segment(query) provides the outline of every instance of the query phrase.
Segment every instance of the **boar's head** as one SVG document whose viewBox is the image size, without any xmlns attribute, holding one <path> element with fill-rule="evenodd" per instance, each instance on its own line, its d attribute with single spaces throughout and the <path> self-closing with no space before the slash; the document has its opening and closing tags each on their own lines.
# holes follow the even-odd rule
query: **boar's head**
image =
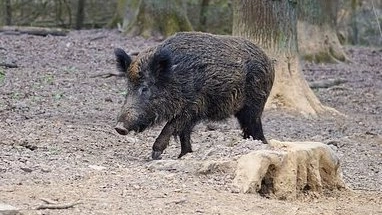
<svg viewBox="0 0 382 215">
<path fill-rule="evenodd" d="M 117 62 L 117 67 L 120 73 L 124 73 L 127 79 L 127 91 L 124 103 L 118 117 L 118 121 L 115 130 L 122 135 L 126 135 L 130 131 L 140 132 L 153 125 L 169 117 L 173 111 L 174 107 L 169 101 L 174 95 L 174 91 L 169 86 L 174 85 L 171 76 L 171 52 L 165 49 L 160 50 L 156 50 L 156 48 L 152 48 L 138 54 L 134 59 L 121 49 L 116 49 L 115 54 Z"/>
</svg>

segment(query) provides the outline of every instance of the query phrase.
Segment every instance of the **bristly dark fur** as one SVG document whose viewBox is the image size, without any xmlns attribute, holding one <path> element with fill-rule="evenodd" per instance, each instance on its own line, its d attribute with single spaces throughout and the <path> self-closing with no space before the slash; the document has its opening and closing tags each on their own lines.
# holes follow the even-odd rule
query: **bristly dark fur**
<svg viewBox="0 0 382 215">
<path fill-rule="evenodd" d="M 228 36 L 221 36 L 204 33 L 192 32 L 188 33 L 179 33 L 167 39 L 158 45 L 142 51 L 130 63 L 131 59 L 123 50 L 115 50 L 120 70 L 127 71 L 128 93 L 118 119 L 116 131 L 124 136 L 131 130 L 140 132 L 151 126 L 163 122 L 167 122 L 153 145 L 152 159 L 159 159 L 163 151 L 168 145 L 172 135 L 178 136 L 181 144 L 181 151 L 179 158 L 192 151 L 191 142 L 191 133 L 195 125 L 203 120 L 210 120 L 217 121 L 225 119 L 233 115 L 237 118 L 242 129 L 244 138 L 252 138 L 267 143 L 263 133 L 261 118 L 264 107 L 272 87 L 274 79 L 274 69 L 271 61 L 261 49 L 251 42 L 243 38 Z"/>
<path fill-rule="evenodd" d="M 128 56 L 124 50 L 120 48 L 116 48 L 114 51 L 116 58 L 117 64 L 117 68 L 120 73 L 126 73 L 130 64 L 131 64 L 132 60 L 129 55 Z"/>
</svg>

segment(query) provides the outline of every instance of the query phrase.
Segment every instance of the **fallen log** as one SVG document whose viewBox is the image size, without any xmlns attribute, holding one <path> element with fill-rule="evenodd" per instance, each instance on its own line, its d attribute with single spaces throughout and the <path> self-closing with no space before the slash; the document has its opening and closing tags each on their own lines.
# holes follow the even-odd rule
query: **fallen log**
<svg viewBox="0 0 382 215">
<path fill-rule="evenodd" d="M 4 26 L 0 27 L 0 32 L 2 32 L 5 34 L 27 34 L 39 36 L 45 36 L 49 35 L 56 36 L 65 36 L 67 35 L 69 31 L 65 29 L 57 28 L 49 28 L 37 27 L 17 26 Z"/>
</svg>

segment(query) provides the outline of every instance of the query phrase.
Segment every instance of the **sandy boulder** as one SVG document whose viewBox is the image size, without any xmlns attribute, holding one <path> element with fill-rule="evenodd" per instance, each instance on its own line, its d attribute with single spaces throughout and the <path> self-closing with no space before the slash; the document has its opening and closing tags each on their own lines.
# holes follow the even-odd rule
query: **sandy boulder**
<svg viewBox="0 0 382 215">
<path fill-rule="evenodd" d="M 264 150 L 254 151 L 238 159 L 236 174 L 233 184 L 241 193 L 258 193 L 263 196 L 274 197 L 280 199 L 294 199 L 301 194 L 311 193 L 320 194 L 326 189 L 330 190 L 344 188 L 345 186 L 342 177 L 342 173 L 339 159 L 335 153 L 328 145 L 318 142 L 283 142 L 272 140 L 270 142 L 270 150 Z"/>
</svg>

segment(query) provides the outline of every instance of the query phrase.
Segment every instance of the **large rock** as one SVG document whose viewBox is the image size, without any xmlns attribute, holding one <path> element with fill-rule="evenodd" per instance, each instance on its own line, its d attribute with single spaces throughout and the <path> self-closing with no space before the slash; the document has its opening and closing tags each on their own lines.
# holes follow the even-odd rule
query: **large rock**
<svg viewBox="0 0 382 215">
<path fill-rule="evenodd" d="M 295 199 L 298 195 L 312 193 L 317 194 L 322 193 L 324 189 L 330 190 L 344 188 L 345 186 L 342 177 L 339 159 L 331 148 L 327 145 L 317 142 L 281 142 L 274 140 L 270 140 L 270 146 L 271 150 L 261 150 L 252 152 L 238 159 L 236 175 L 233 183 L 239 192 L 248 193 L 258 193 L 263 196 L 274 197 L 280 199 Z"/>
</svg>

